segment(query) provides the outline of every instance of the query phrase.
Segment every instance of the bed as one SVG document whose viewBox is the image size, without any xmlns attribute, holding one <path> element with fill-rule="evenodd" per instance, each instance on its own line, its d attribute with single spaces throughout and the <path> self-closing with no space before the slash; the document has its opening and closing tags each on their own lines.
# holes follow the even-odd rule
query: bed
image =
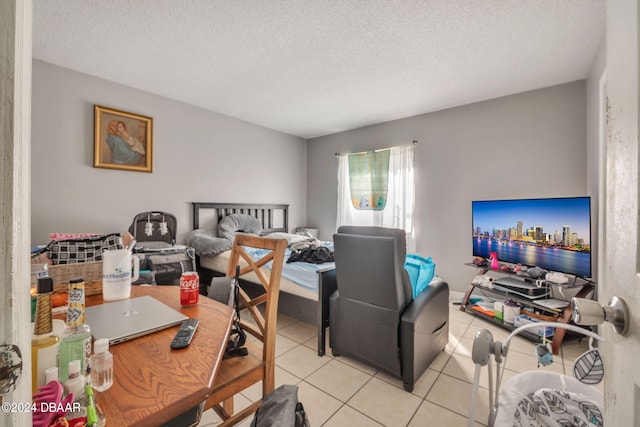
<svg viewBox="0 0 640 427">
<path fill-rule="evenodd" d="M 337 289 L 334 264 L 330 262 L 314 264 L 296 262 L 284 263 L 280 288 L 279 312 L 317 326 L 317 349 L 319 357 L 325 354 L 326 330 L 329 325 L 329 297 Z M 260 226 L 259 235 L 281 238 L 289 231 L 288 216 L 289 204 L 268 204 L 192 202 L 193 216 L 193 232 L 203 231 L 210 232 L 218 229 L 218 225 L 223 223 L 224 218 L 234 214 L 248 215 L 256 219 Z M 203 251 L 204 255 L 196 255 L 196 261 L 201 283 L 201 293 L 205 294 L 212 277 L 225 275 L 230 255 L 230 251 L 221 247 L 214 251 Z M 241 285 L 249 293 L 262 291 L 257 279 L 250 275 L 241 280 Z M 285 259 L 290 258 L 287 252 Z"/>
</svg>

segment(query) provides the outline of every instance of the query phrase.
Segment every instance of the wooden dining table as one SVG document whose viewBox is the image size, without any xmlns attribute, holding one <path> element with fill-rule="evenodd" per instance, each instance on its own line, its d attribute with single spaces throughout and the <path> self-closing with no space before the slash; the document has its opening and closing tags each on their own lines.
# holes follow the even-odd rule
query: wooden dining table
<svg viewBox="0 0 640 427">
<path fill-rule="evenodd" d="M 179 286 L 133 286 L 131 293 L 131 298 L 148 295 L 190 317 L 199 319 L 200 323 L 189 346 L 179 350 L 170 349 L 170 344 L 178 331 L 179 325 L 109 347 L 114 359 L 114 372 L 113 385 L 107 390 L 96 394 L 96 403 L 106 416 L 107 426 L 159 426 L 196 407 L 208 397 L 211 392 L 218 369 L 224 353 L 232 320 L 233 312 L 231 308 L 201 295 L 196 306 L 181 307 Z M 103 304 L 102 295 L 86 296 L 86 306 Z"/>
</svg>

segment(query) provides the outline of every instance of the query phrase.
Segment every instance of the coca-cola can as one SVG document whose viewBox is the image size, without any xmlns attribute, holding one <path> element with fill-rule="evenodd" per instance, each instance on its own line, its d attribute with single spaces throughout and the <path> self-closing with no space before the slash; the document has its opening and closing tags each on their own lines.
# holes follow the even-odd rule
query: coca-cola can
<svg viewBox="0 0 640 427">
<path fill-rule="evenodd" d="M 199 277 L 197 272 L 183 272 L 180 279 L 180 297 L 181 305 L 188 306 L 198 304 L 199 296 Z"/>
</svg>

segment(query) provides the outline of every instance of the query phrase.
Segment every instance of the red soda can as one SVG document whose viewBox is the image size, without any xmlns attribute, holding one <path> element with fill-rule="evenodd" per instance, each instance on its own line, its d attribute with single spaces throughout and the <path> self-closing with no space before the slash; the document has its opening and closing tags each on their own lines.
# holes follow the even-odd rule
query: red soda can
<svg viewBox="0 0 640 427">
<path fill-rule="evenodd" d="M 186 306 L 198 304 L 199 296 L 199 277 L 197 272 L 183 272 L 180 279 L 180 297 L 181 305 Z"/>
</svg>

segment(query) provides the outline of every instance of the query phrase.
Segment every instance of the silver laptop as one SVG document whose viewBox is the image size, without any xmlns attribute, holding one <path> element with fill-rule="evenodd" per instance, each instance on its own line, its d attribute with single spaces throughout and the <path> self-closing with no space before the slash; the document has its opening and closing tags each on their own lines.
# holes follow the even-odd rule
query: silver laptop
<svg viewBox="0 0 640 427">
<path fill-rule="evenodd" d="M 108 338 L 111 346 L 167 328 L 180 323 L 188 317 L 150 296 L 143 297 L 131 298 L 89 307 L 86 308 L 86 322 L 90 326 L 92 334 L 95 339 Z"/>
</svg>

